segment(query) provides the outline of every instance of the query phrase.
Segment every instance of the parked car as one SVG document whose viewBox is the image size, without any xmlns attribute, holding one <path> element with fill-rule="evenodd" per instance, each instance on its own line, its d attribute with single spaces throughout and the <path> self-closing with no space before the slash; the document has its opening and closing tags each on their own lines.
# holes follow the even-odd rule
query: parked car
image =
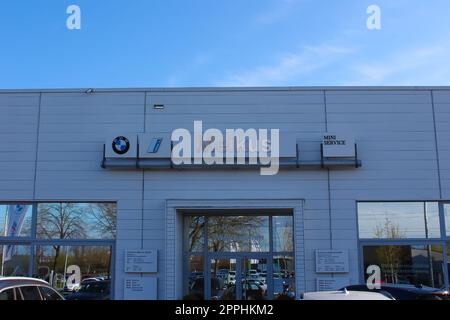
<svg viewBox="0 0 450 320">
<path fill-rule="evenodd" d="M 63 296 L 50 286 L 48 282 L 40 279 L 24 277 L 5 277 L 0 279 L 0 300 L 64 300 Z"/>
<path fill-rule="evenodd" d="M 221 295 L 224 289 L 224 282 L 222 278 L 212 278 L 210 279 L 211 287 L 211 296 L 213 297 L 217 297 Z M 203 293 L 204 295 L 204 278 L 196 278 L 192 284 L 189 289 L 189 293 L 204 298 Z"/>
<path fill-rule="evenodd" d="M 197 271 L 195 272 L 191 272 L 191 274 L 189 276 L 189 287 L 191 287 L 194 282 L 197 278 L 203 278 L 204 276 L 202 271 L 197 272 Z"/>
<path fill-rule="evenodd" d="M 258 285 L 263 291 L 263 295 L 266 295 L 267 289 L 267 285 L 264 280 L 260 280 L 260 278 L 256 278 L 258 279 L 248 279 L 246 280 L 250 283 L 254 283 Z"/>
<path fill-rule="evenodd" d="M 265 299 L 266 291 L 257 281 L 249 280 L 242 280 L 242 296 L 244 300 L 261 300 Z M 220 298 L 222 300 L 236 300 L 236 285 L 231 283 L 223 293 Z"/>
<path fill-rule="evenodd" d="M 110 280 L 92 280 L 90 281 L 85 281 L 80 284 L 80 288 L 75 292 L 67 296 L 66 300 L 110 300 L 110 284 L 111 284 Z"/>
<path fill-rule="evenodd" d="M 310 292 L 303 293 L 299 296 L 301 300 L 394 300 L 393 298 L 381 293 L 377 292 L 354 291 L 344 290 L 332 291 Z"/>
<path fill-rule="evenodd" d="M 370 289 L 365 284 L 361 285 L 351 285 L 344 288 L 352 291 L 378 292 L 391 296 L 397 300 L 450 300 L 449 292 L 444 290 L 439 289 L 420 285 L 414 286 L 415 285 L 397 284 L 382 284 L 379 289 Z"/>
</svg>

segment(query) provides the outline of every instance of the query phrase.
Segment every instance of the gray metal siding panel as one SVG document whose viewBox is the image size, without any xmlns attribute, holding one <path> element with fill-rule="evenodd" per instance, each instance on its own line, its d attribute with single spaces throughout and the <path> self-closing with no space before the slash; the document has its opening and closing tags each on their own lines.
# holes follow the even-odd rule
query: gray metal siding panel
<svg viewBox="0 0 450 320">
<path fill-rule="evenodd" d="M 0 181 L 0 199 L 19 199 L 28 200 L 33 197 L 35 168 L 36 147 L 38 119 L 39 105 L 39 94 L 35 93 L 31 94 L 14 94 L 0 94 L 0 134 L 2 138 L 2 147 L 0 151 L 0 175 L 2 178 Z"/>
</svg>

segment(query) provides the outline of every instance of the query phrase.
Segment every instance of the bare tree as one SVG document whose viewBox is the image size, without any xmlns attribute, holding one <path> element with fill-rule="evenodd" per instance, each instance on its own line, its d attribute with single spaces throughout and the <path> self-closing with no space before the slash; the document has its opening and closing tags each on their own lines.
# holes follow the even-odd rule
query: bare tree
<svg viewBox="0 0 450 320">
<path fill-rule="evenodd" d="M 189 239 L 189 251 L 191 251 L 201 242 L 203 235 L 205 224 L 205 220 L 203 216 L 193 216 L 195 217 L 191 217 L 190 224 L 190 230 L 188 235 Z"/>
<path fill-rule="evenodd" d="M 60 239 L 66 239 L 83 238 L 86 236 L 85 225 L 83 221 L 84 209 L 74 203 L 48 203 L 39 205 L 37 234 L 39 238 Z M 54 245 L 55 255 L 53 265 L 53 270 L 55 270 L 60 252 L 60 245 Z"/>
<path fill-rule="evenodd" d="M 95 222 L 91 226 L 98 234 L 98 238 L 106 238 L 111 239 L 115 238 L 116 232 L 116 222 L 117 218 L 116 205 L 113 203 L 96 203 L 94 204 L 90 204 L 87 210 L 88 216 L 92 218 Z"/>
<path fill-rule="evenodd" d="M 387 246 L 381 246 L 376 249 L 377 260 L 380 261 L 381 269 L 386 273 L 386 277 L 391 280 L 392 283 L 398 283 L 398 273 L 402 259 L 402 247 L 395 245 L 389 245 Z M 377 225 L 374 233 L 376 238 L 400 239 L 404 237 L 404 233 L 401 232 L 399 226 L 394 224 L 389 218 L 386 218 L 383 224 Z"/>
<path fill-rule="evenodd" d="M 262 244 L 260 239 L 261 235 L 261 226 L 263 226 L 265 219 L 264 217 L 256 216 L 217 216 L 208 219 L 214 219 L 213 223 L 208 222 L 208 236 L 210 251 L 217 252 L 226 250 L 247 251 L 252 251 L 253 248 L 259 249 Z M 219 260 L 215 259 L 213 270 L 214 274 L 213 275 L 215 278 L 219 265 Z"/>
</svg>

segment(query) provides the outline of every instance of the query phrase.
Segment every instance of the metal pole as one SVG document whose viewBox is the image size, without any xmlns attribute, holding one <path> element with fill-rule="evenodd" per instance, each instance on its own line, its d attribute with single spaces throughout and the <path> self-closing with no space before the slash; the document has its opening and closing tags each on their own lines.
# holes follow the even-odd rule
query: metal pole
<svg viewBox="0 0 450 320">
<path fill-rule="evenodd" d="M 65 257 L 65 261 L 63 277 L 63 288 L 66 287 L 66 281 L 67 283 L 66 278 L 67 265 L 68 255 L 68 246 L 64 247 L 66 248 Z"/>
<path fill-rule="evenodd" d="M 4 232 L 4 236 L 7 236 L 8 231 L 8 227 L 7 225 L 9 210 L 9 206 L 7 206 L 5 217 L 4 228 L 5 228 Z M 5 245 L 6 247 L 5 243 L 2 247 L 2 258 L 1 273 L 2 278 L 4 275 L 4 259 Z"/>
<path fill-rule="evenodd" d="M 431 279 L 431 287 L 434 287 L 434 280 L 433 267 L 433 263 L 431 253 L 431 248 L 429 244 L 427 244 L 427 251 L 429 263 L 429 270 Z M 427 218 L 427 213 L 426 202 L 424 202 L 423 209 L 424 214 L 425 232 L 425 236 L 427 240 L 429 237 L 428 225 Z"/>
</svg>

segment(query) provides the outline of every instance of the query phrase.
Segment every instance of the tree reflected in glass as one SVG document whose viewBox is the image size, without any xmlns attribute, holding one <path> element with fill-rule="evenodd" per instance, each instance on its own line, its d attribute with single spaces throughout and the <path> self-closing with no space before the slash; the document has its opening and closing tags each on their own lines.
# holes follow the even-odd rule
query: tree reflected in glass
<svg viewBox="0 0 450 320">
<path fill-rule="evenodd" d="M 208 247 L 209 251 L 214 252 L 226 251 L 231 252 L 264 252 L 269 250 L 269 216 L 213 216 L 208 218 Z"/>
<path fill-rule="evenodd" d="M 44 203 L 38 205 L 37 232 L 37 237 L 43 239 L 114 239 L 116 234 L 116 204 L 112 203 Z"/>
</svg>

